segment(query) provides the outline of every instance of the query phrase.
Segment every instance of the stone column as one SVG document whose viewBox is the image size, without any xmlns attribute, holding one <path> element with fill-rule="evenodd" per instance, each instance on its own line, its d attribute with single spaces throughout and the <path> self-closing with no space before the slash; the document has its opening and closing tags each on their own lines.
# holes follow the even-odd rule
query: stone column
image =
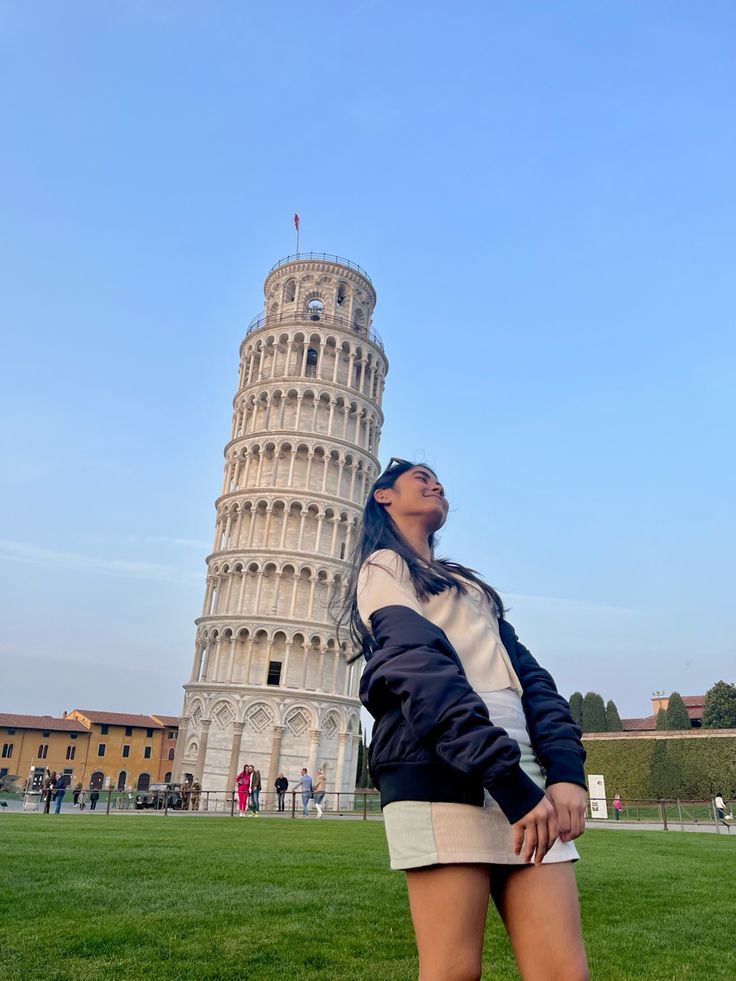
<svg viewBox="0 0 736 981">
<path fill-rule="evenodd" d="M 321 730 L 317 729 L 310 729 L 309 752 L 307 764 L 307 769 L 310 776 L 314 777 L 317 765 L 317 759 Z"/>
<path fill-rule="evenodd" d="M 226 790 L 230 792 L 234 791 L 236 778 L 239 771 L 239 762 L 241 751 L 242 738 L 245 722 L 235 722 L 233 727 L 234 733 L 228 772 Z"/>
<path fill-rule="evenodd" d="M 348 737 L 348 732 L 340 732 L 338 735 L 338 751 L 336 767 L 336 781 L 335 790 L 338 794 L 343 792 L 345 756 L 346 744 Z"/>
<path fill-rule="evenodd" d="M 273 792 L 274 783 L 279 772 L 281 745 L 285 727 L 277 725 L 273 727 L 272 745 L 271 750 L 266 792 Z"/>
<path fill-rule="evenodd" d="M 182 781 L 185 767 L 184 758 L 189 727 L 191 716 L 185 715 L 180 718 L 180 722 L 177 737 L 177 745 L 175 755 L 175 761 L 172 775 L 172 779 L 178 782 Z"/>
<path fill-rule="evenodd" d="M 198 758 L 195 767 L 194 780 L 202 782 L 205 764 L 207 747 L 211 720 L 208 719 L 201 722 L 201 735 Z"/>
</svg>

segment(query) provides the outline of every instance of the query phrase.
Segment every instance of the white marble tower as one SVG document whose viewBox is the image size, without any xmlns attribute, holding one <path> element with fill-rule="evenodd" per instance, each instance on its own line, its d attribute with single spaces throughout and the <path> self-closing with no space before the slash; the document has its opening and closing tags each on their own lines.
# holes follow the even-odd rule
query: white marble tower
<svg viewBox="0 0 736 981">
<path fill-rule="evenodd" d="M 381 340 L 371 327 L 376 294 L 368 275 L 356 265 L 339 257 L 308 253 L 289 257 L 271 268 L 264 285 L 264 312 L 250 324 L 241 346 L 231 437 L 226 446 L 224 483 L 216 504 L 216 526 L 213 550 L 207 559 L 206 595 L 197 628 L 193 668 L 186 685 L 174 777 L 190 772 L 206 790 L 230 790 L 244 761 L 261 769 L 264 791 L 271 792 L 279 770 L 296 777 L 301 767 L 325 766 L 328 792 L 354 790 L 360 704 L 357 697 L 360 662 L 347 666 L 327 609 L 333 587 L 341 588 L 366 492 L 378 473 L 377 453 L 382 421 L 381 402 L 388 365 Z"/>
</svg>

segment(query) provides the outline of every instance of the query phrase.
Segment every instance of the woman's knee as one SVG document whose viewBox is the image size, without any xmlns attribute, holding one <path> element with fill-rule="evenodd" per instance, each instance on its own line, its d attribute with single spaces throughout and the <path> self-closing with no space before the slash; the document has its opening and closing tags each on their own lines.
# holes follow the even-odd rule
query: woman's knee
<svg viewBox="0 0 736 981">
<path fill-rule="evenodd" d="M 425 967 L 420 963 L 419 981 L 481 981 L 482 973 L 482 959 L 458 952 L 444 963 L 438 963 L 437 959 L 433 958 L 431 963 Z"/>
</svg>

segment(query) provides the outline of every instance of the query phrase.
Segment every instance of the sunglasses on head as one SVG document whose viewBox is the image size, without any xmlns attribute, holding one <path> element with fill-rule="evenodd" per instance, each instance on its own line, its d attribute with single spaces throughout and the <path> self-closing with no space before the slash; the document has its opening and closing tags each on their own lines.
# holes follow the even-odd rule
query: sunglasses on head
<svg viewBox="0 0 736 981">
<path fill-rule="evenodd" d="M 407 460 L 400 458 L 395 457 L 391 457 L 383 472 L 384 473 L 391 469 L 392 467 L 405 465 L 408 466 L 414 466 L 414 464 Z"/>
</svg>

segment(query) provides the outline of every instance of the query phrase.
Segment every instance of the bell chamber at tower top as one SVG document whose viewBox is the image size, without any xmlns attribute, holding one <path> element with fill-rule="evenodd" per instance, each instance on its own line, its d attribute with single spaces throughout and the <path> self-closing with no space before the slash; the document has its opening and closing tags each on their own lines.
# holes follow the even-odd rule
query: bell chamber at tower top
<svg viewBox="0 0 736 981">
<path fill-rule="evenodd" d="M 263 313 L 251 322 L 241 345 L 238 385 L 234 405 L 232 439 L 276 430 L 319 434 L 341 442 L 348 442 L 375 456 L 382 417 L 381 404 L 388 363 L 380 337 L 371 327 L 376 298 L 375 290 L 367 274 L 346 259 L 311 255 L 293 256 L 277 264 L 267 276 L 264 287 L 265 301 Z"/>
</svg>

